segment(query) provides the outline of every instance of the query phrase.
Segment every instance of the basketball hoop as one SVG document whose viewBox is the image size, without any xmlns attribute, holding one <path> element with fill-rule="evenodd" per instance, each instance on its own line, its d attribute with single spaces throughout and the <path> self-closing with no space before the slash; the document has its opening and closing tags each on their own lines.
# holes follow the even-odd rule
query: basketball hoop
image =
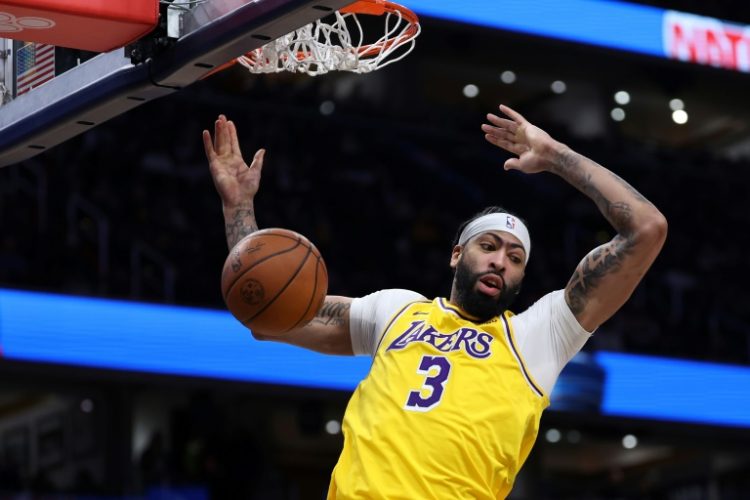
<svg viewBox="0 0 750 500">
<path fill-rule="evenodd" d="M 284 71 L 307 74 L 313 76 L 324 74 L 334 70 L 366 73 L 377 70 L 402 59 L 413 50 L 416 38 L 420 32 L 419 19 L 410 9 L 386 0 L 360 0 L 331 15 L 302 27 L 238 58 L 230 64 L 237 62 L 253 73 L 274 73 Z M 357 15 L 385 16 L 385 32 L 379 39 L 371 43 L 365 43 L 363 29 Z"/>
</svg>

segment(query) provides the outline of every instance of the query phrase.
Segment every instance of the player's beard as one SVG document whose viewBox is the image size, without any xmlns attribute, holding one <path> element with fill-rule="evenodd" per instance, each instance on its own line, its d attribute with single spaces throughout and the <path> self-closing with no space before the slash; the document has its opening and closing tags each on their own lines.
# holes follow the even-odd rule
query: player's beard
<svg viewBox="0 0 750 500">
<path fill-rule="evenodd" d="M 508 309 L 520 291 L 521 282 L 511 285 L 504 281 L 504 286 L 497 297 L 491 297 L 476 290 L 475 286 L 478 280 L 484 273 L 473 273 L 464 260 L 460 259 L 457 264 L 455 272 L 455 289 L 456 293 L 455 302 L 461 309 L 481 322 L 487 321 L 501 314 Z"/>
</svg>

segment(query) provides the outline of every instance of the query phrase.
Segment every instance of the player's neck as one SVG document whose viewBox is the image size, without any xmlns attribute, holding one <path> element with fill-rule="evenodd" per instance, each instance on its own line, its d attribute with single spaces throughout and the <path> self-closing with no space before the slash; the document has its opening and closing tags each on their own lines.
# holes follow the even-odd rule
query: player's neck
<svg viewBox="0 0 750 500">
<path fill-rule="evenodd" d="M 448 299 L 445 299 L 446 305 L 456 309 L 460 314 L 463 317 L 473 322 L 480 323 L 484 321 L 480 318 L 467 312 L 464 307 L 461 306 L 460 303 L 455 300 L 455 295 L 452 293 Z"/>
</svg>

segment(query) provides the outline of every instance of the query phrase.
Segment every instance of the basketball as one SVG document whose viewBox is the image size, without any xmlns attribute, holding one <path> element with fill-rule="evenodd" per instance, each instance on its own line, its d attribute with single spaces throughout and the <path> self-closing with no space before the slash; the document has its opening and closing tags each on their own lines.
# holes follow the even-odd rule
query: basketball
<svg viewBox="0 0 750 500">
<path fill-rule="evenodd" d="M 229 311 L 241 322 L 252 330 L 263 335 L 278 335 L 310 322 L 320 308 L 327 293 L 328 281 L 327 271 L 323 258 L 317 249 L 306 237 L 287 229 L 271 228 L 256 232 L 245 237 L 232 248 L 224 264 L 221 279 L 222 294 Z"/>
</svg>

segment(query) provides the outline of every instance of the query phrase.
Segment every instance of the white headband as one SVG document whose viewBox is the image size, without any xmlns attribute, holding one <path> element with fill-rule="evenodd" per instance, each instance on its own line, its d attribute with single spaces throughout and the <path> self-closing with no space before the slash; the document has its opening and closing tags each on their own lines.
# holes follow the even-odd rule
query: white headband
<svg viewBox="0 0 750 500">
<path fill-rule="evenodd" d="M 529 232 L 524 224 L 518 218 L 506 213 L 492 213 L 479 217 L 468 224 L 462 232 L 459 238 L 458 244 L 463 246 L 466 242 L 478 234 L 490 231 L 503 231 L 511 234 L 517 237 L 521 242 L 525 251 L 525 263 L 528 263 L 531 247 Z"/>
</svg>

